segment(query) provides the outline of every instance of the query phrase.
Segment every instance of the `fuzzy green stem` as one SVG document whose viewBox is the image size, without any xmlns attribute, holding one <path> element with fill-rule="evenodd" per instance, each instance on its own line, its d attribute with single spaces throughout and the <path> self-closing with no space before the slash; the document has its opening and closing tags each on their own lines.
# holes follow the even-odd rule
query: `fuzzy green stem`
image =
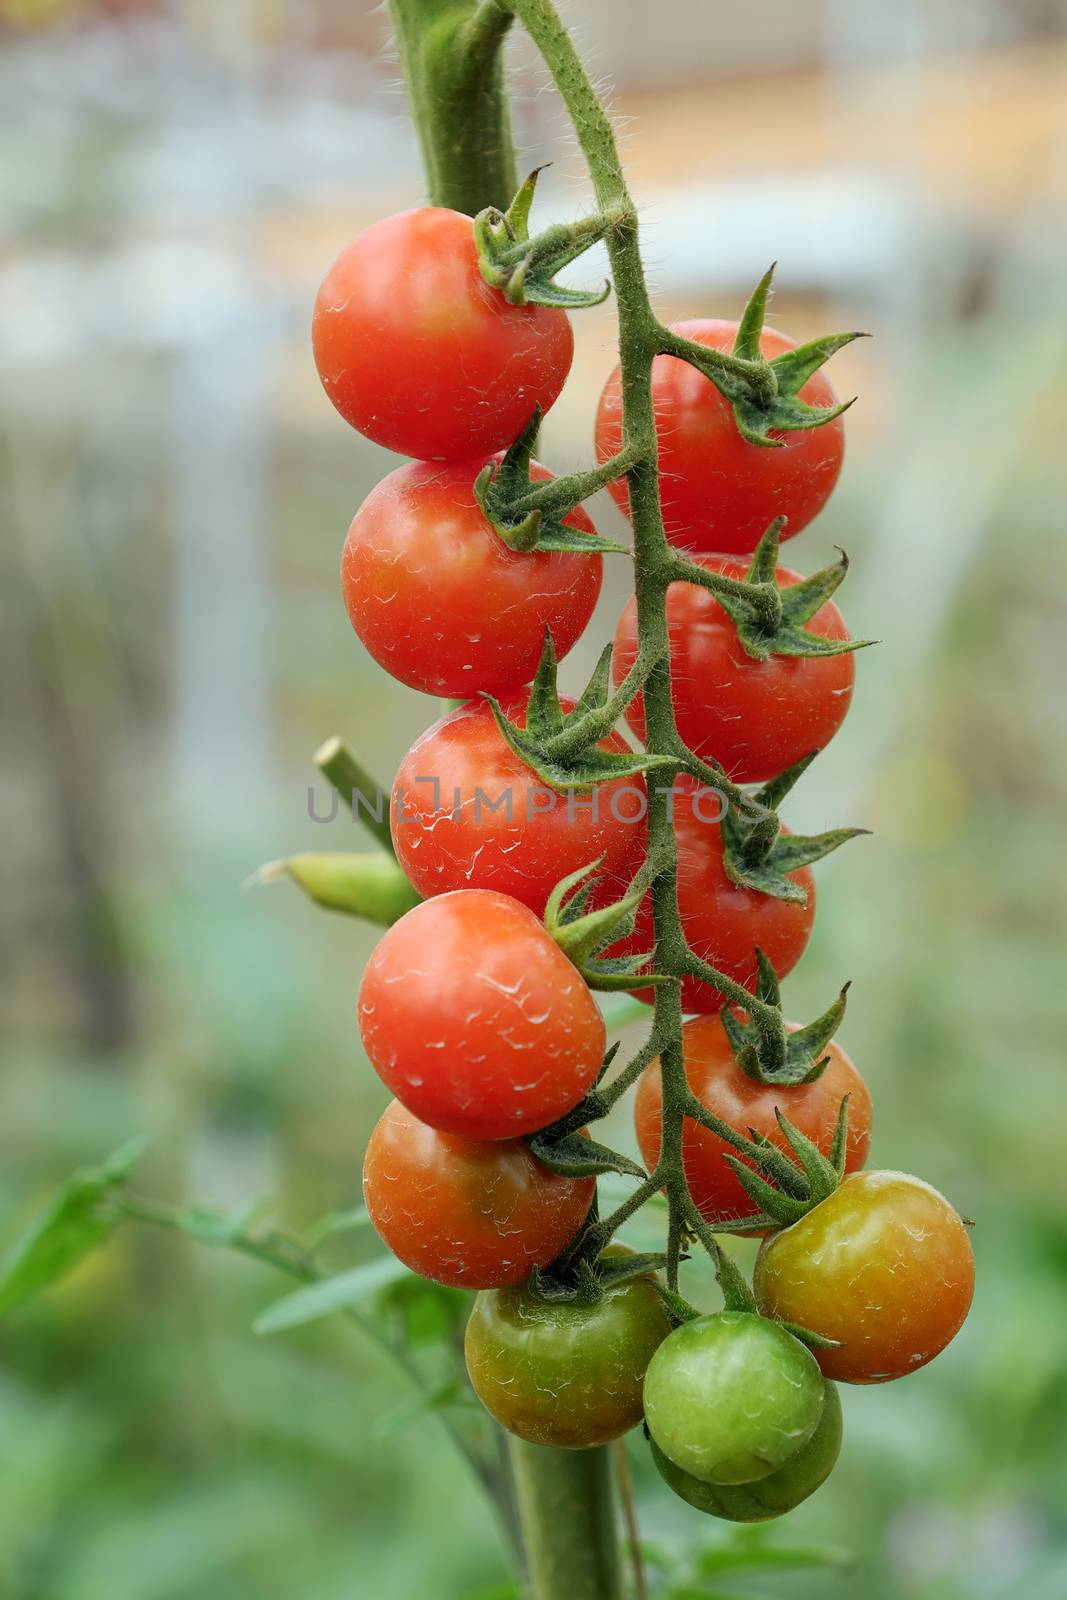
<svg viewBox="0 0 1067 1600">
<path fill-rule="evenodd" d="M 529 1572 L 530 1600 L 623 1600 L 624 1592 L 615 1512 L 609 1447 L 580 1450 L 551 1449 L 512 1438 L 511 1455 Z"/>
<path fill-rule="evenodd" d="M 490 0 L 388 0 L 398 48 L 423 159 L 430 201 L 473 216 L 490 205 L 506 209 L 517 189 L 518 183 L 508 107 L 503 84 L 502 47 L 513 18 L 510 9 Z"/>
</svg>

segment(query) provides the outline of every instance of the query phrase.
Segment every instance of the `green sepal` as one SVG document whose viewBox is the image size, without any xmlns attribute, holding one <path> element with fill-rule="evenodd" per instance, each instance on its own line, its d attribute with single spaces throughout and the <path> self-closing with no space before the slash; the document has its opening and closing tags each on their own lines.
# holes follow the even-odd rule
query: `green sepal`
<svg viewBox="0 0 1067 1600">
<path fill-rule="evenodd" d="M 655 1286 L 672 1322 L 676 1326 L 698 1319 L 702 1314 L 678 1293 L 656 1279 Z"/>
<path fill-rule="evenodd" d="M 500 460 L 486 463 L 475 478 L 473 490 L 478 505 L 496 532 L 511 549 L 518 551 L 561 551 L 594 555 L 609 553 L 633 554 L 627 546 L 571 526 L 564 520 L 574 510 L 574 503 L 557 512 L 548 513 L 538 508 L 523 511 L 520 503 L 534 486 L 529 471 L 542 417 L 540 408 L 535 407 L 529 423 Z"/>
<path fill-rule="evenodd" d="M 760 1227 L 789 1227 L 825 1200 L 838 1186 L 844 1173 L 847 1132 L 848 1096 L 844 1096 L 840 1107 L 829 1159 L 776 1108 L 776 1119 L 792 1153 L 790 1189 L 801 1193 L 789 1192 L 767 1179 L 789 1157 L 764 1138 L 753 1140 L 747 1153 L 758 1171 L 731 1154 L 724 1157 L 757 1209 L 758 1216 L 741 1219 L 735 1231 Z"/>
<path fill-rule="evenodd" d="M 788 902 L 806 904 L 807 896 L 803 888 L 790 880 L 788 875 L 822 858 L 853 838 L 867 834 L 869 830 L 854 828 L 840 828 L 812 836 L 782 833 L 776 815 L 777 807 L 818 752 L 812 752 L 763 786 L 755 795 L 753 812 L 742 812 L 733 806 L 721 821 L 724 869 L 731 881 L 740 887 L 753 889 Z"/>
<path fill-rule="evenodd" d="M 572 1178 L 588 1178 L 612 1171 L 642 1180 L 646 1177 L 644 1170 L 633 1160 L 576 1132 L 556 1136 L 547 1130 L 527 1137 L 525 1142 L 530 1151 L 540 1163 L 561 1176 Z"/>
<path fill-rule="evenodd" d="M 665 1269 L 667 1265 L 667 1256 L 662 1253 L 629 1253 L 625 1255 L 601 1257 L 596 1268 L 601 1285 L 607 1287 L 618 1285 L 643 1277 L 647 1277 Z"/>
<path fill-rule="evenodd" d="M 792 1032 L 783 1031 L 784 1051 L 770 1061 L 761 1030 L 750 1016 L 743 1022 L 732 1005 L 725 1005 L 720 1012 L 720 1020 L 741 1070 L 754 1081 L 792 1086 L 813 1082 L 821 1076 L 829 1058 L 823 1053 L 843 1020 L 850 985 L 846 983 L 831 1006 L 812 1022 Z M 764 952 L 757 947 L 758 976 L 755 996 L 769 1006 L 780 1009 L 780 992 L 776 974 Z"/>
<path fill-rule="evenodd" d="M 556 652 L 551 634 L 546 632 L 545 644 L 529 696 L 524 728 L 511 723 L 494 696 L 483 693 L 503 738 L 516 756 L 550 787 L 561 793 L 589 790 L 599 784 L 638 775 L 656 767 L 675 765 L 673 757 L 604 750 L 594 742 L 574 756 L 557 757 L 550 754 L 549 743 L 557 735 L 577 722 L 589 711 L 603 705 L 607 689 L 602 658 L 575 709 L 564 713 L 558 696 Z"/>
<path fill-rule="evenodd" d="M 665 975 L 653 973 L 646 976 L 640 968 L 652 958 L 648 952 L 612 957 L 601 957 L 599 952 L 633 933 L 637 910 L 646 892 L 644 886 L 630 891 L 617 901 L 590 911 L 584 909 L 596 880 L 592 876 L 602 862 L 598 860 L 564 877 L 555 887 L 549 897 L 544 915 L 546 929 L 592 989 L 608 991 L 633 989 L 636 980 L 653 985 L 668 981 Z"/>
<path fill-rule="evenodd" d="M 827 1337 L 815 1331 L 794 1323 L 780 1320 L 779 1325 L 786 1329 L 797 1340 L 813 1350 L 840 1348 L 842 1342 Z"/>
<path fill-rule="evenodd" d="M 863 334 L 855 332 L 826 336 L 767 361 L 761 356 L 760 341 L 774 270 L 773 264 L 754 290 L 739 321 L 732 357 L 752 363 L 750 376 L 723 362 L 719 352 L 704 350 L 695 342 L 675 351 L 712 381 L 731 405 L 738 430 L 744 440 L 762 448 L 781 448 L 785 441 L 771 436 L 772 432 L 786 432 L 816 428 L 832 421 L 852 405 L 852 399 L 832 407 L 814 407 L 799 399 L 799 389 L 838 350 Z"/>
<path fill-rule="evenodd" d="M 481 276 L 513 305 L 535 304 L 565 309 L 579 309 L 603 303 L 612 288 L 608 281 L 596 290 L 571 289 L 553 281 L 556 274 L 587 251 L 606 232 L 606 222 L 597 216 L 574 224 L 557 224 L 531 239 L 529 232 L 529 219 L 541 166 L 529 173 L 506 211 L 490 206 L 474 217 L 474 233 Z"/>
<path fill-rule="evenodd" d="M 837 590 L 848 570 L 848 557 L 841 551 L 839 561 L 794 585 L 778 585 L 777 568 L 780 536 L 787 518 L 778 517 L 769 524 L 754 552 L 744 580 L 731 579 L 697 563 L 684 563 L 679 576 L 709 590 L 733 622 L 742 648 L 750 658 L 761 662 L 774 655 L 793 657 L 834 657 L 867 647 L 872 641 L 848 639 L 832 640 L 810 632 L 804 626 Z"/>
<path fill-rule="evenodd" d="M 564 520 L 574 508 L 572 504 L 557 514 L 546 514 L 539 508 L 524 511 L 519 504 L 535 485 L 529 472 L 542 419 L 540 408 L 535 407 L 530 420 L 520 435 L 508 448 L 499 462 L 489 461 L 480 471 L 473 486 L 475 497 L 483 513 L 494 529 L 510 548 L 520 551 L 564 551 L 595 555 L 606 553 L 630 553 L 626 546 L 568 525 Z"/>
</svg>

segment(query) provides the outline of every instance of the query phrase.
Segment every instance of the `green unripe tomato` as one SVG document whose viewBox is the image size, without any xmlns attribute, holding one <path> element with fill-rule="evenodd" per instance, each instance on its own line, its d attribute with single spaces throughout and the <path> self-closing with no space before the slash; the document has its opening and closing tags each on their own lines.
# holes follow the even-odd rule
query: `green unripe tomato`
<svg viewBox="0 0 1067 1600">
<path fill-rule="evenodd" d="M 642 1381 L 651 1356 L 670 1332 L 670 1322 L 649 1276 L 607 1287 L 595 1303 L 544 1301 L 527 1286 L 479 1293 L 468 1323 L 465 1342 L 467 1368 L 474 1390 L 491 1415 L 509 1431 L 534 1444 L 570 1448 L 590 1448 L 618 1438 L 639 1422 L 642 1415 Z"/>
<path fill-rule="evenodd" d="M 836 1387 L 827 1381 L 822 1415 L 812 1438 L 779 1468 L 765 1477 L 746 1484 L 726 1485 L 706 1482 L 685 1471 L 663 1454 L 653 1439 L 650 1443 L 652 1456 L 659 1474 L 675 1494 L 700 1511 L 733 1522 L 758 1522 L 770 1520 L 790 1511 L 811 1495 L 826 1480 L 837 1461 L 842 1439 L 842 1417 L 840 1400 Z"/>
<path fill-rule="evenodd" d="M 647 1370 L 644 1389 L 645 1416 L 651 1436 L 670 1461 L 706 1483 L 741 1484 L 765 1477 L 778 1469 L 812 1439 L 824 1405 L 824 1382 L 811 1352 L 780 1325 L 748 1312 L 723 1312 L 682 1323 L 658 1349 Z"/>
</svg>

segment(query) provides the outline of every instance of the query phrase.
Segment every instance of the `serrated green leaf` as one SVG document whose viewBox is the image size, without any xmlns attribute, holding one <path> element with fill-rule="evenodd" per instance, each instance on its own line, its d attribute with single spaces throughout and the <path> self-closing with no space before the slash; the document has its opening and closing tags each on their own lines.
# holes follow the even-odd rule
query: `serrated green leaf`
<svg viewBox="0 0 1067 1600">
<path fill-rule="evenodd" d="M 362 1305 L 381 1290 L 409 1274 L 409 1270 L 392 1256 L 383 1256 L 370 1262 L 307 1286 L 285 1296 L 272 1304 L 254 1321 L 253 1328 L 258 1335 L 268 1335 L 287 1330 Z"/>
<path fill-rule="evenodd" d="M 144 1150 L 143 1141 L 125 1144 L 99 1167 L 82 1169 L 74 1174 L 0 1262 L 0 1316 L 27 1301 L 62 1279 L 91 1253 L 105 1242 L 122 1219 L 122 1212 L 105 1208 L 108 1194 L 124 1182 Z"/>
</svg>

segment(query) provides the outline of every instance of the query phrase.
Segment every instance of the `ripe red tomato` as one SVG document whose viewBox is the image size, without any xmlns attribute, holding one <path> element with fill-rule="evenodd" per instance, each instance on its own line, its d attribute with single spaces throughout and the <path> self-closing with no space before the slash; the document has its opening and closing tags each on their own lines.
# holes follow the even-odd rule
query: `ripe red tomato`
<svg viewBox="0 0 1067 1600">
<path fill-rule="evenodd" d="M 622 890 L 639 864 L 645 843 L 646 790 L 640 776 L 611 781 L 589 792 L 561 794 L 544 786 L 507 746 L 486 703 L 471 702 L 441 719 L 416 741 L 401 764 L 393 789 L 392 832 L 398 858 L 412 883 L 424 897 L 464 888 L 492 889 L 514 897 L 542 916 L 551 891 L 562 878 L 601 858 L 605 889 Z M 523 726 L 529 693 L 524 691 L 504 704 L 510 719 Z M 607 750 L 626 751 L 626 742 L 614 732 L 600 743 Z M 563 698 L 565 711 L 575 703 Z"/>
<path fill-rule="evenodd" d="M 686 1074 L 691 1091 L 710 1112 L 743 1135 L 753 1128 L 785 1151 L 789 1148 L 775 1117 L 776 1107 L 827 1155 L 830 1151 L 842 1096 L 850 1095 L 846 1167 L 849 1172 L 863 1167 L 870 1144 L 871 1100 L 866 1084 L 843 1049 L 833 1040 L 825 1047 L 829 1062 L 818 1080 L 802 1085 L 762 1084 L 748 1077 L 738 1064 L 718 1015 L 697 1017 L 683 1026 L 682 1041 Z M 756 1209 L 724 1156 L 737 1153 L 708 1128 L 688 1119 L 683 1129 L 683 1161 L 691 1195 L 703 1218 L 712 1223 L 748 1216 Z M 643 1159 L 650 1172 L 660 1157 L 662 1088 L 658 1058 L 645 1071 L 639 1083 L 635 1103 L 635 1127 Z M 786 1023 L 793 1032 L 800 1024 Z"/>
<path fill-rule="evenodd" d="M 525 1286 L 478 1296 L 468 1324 L 465 1342 L 467 1369 L 476 1393 L 493 1417 L 511 1432 L 532 1443 L 559 1448 L 591 1448 L 622 1436 L 642 1419 L 642 1383 L 649 1360 L 672 1328 L 650 1276 L 607 1286 L 595 1303 L 546 1301 Z"/>
<path fill-rule="evenodd" d="M 702 552 L 751 553 L 770 522 L 780 514 L 789 518 L 782 537 L 796 535 L 818 514 L 835 486 L 843 459 L 844 435 L 842 418 L 813 429 L 778 434 L 780 449 L 747 443 L 738 432 L 730 405 L 711 381 L 679 357 L 658 355 L 653 366 L 653 398 L 657 421 L 662 508 L 667 536 L 677 546 Z M 603 462 L 621 447 L 622 401 L 618 367 L 603 388 L 596 424 L 596 451 Z M 674 331 L 709 348 L 731 351 L 738 323 L 716 319 L 697 319 L 674 324 Z M 837 404 L 836 395 L 822 368 L 803 385 L 799 398 L 819 408 Z M 761 337 L 761 350 L 769 360 L 796 347 L 794 341 L 768 326 Z M 622 510 L 629 512 L 626 480 L 618 479 L 608 487 Z"/>
<path fill-rule="evenodd" d="M 505 1139 L 533 1132 L 553 1122 L 578 1103 L 597 1078 L 605 1048 L 605 1024 L 589 988 L 532 912 L 511 897 L 481 889 L 443 895 L 416 906 L 385 932 L 365 969 L 358 1000 L 360 1032 L 369 1060 L 388 1087 L 409 1110 L 433 1128 L 477 1140 Z"/>
<path fill-rule="evenodd" d="M 747 655 L 738 641 L 736 626 L 712 594 L 698 585 L 678 582 L 669 586 L 667 602 L 673 701 L 678 732 L 696 754 L 717 761 L 738 784 L 765 782 L 830 741 L 848 712 L 854 682 L 854 657 L 851 652 L 829 657 L 793 657 L 775 654 L 760 662 Z M 629 600 L 614 634 L 613 671 L 616 687 L 622 682 L 637 656 L 636 599 Z M 833 641 L 850 638 L 838 608 L 828 600 L 805 626 L 814 634 Z M 701 557 L 700 565 L 739 580 L 746 576 L 747 564 L 728 557 Z M 643 698 L 639 695 L 627 710 L 627 720 L 642 742 L 645 737 Z M 801 581 L 801 575 L 785 567 L 777 568 L 778 584 L 787 587 Z"/>
<path fill-rule="evenodd" d="M 765 1237 L 755 1264 L 754 1288 L 764 1314 L 800 1325 L 839 1342 L 838 1347 L 813 1351 L 825 1376 L 853 1383 L 874 1383 L 901 1377 L 932 1360 L 959 1331 L 970 1307 L 974 1285 L 974 1258 L 966 1227 L 956 1211 L 938 1191 L 915 1177 L 890 1170 L 852 1173 L 831 1195 L 791 1227 Z"/>
<path fill-rule="evenodd" d="M 673 797 L 673 817 L 678 850 L 678 898 L 683 928 L 689 947 L 696 955 L 754 992 L 758 969 L 755 949 L 761 948 L 781 979 L 796 965 L 807 944 L 814 920 L 815 894 L 813 874 L 806 866 L 787 876 L 807 893 L 807 904 L 791 903 L 733 883 L 726 874 L 719 821 L 721 807 L 717 793 L 684 776 L 676 781 Z M 683 978 L 681 993 L 683 1011 L 717 1014 L 725 1001 L 717 989 L 699 979 Z M 611 955 L 651 950 L 653 935 L 650 901 L 646 898 L 639 911 L 633 936 L 612 948 Z M 655 989 L 650 987 L 634 989 L 640 999 L 652 1005 Z"/>
<path fill-rule="evenodd" d="M 593 1197 L 596 1180 L 564 1178 L 540 1164 L 520 1139 L 478 1142 L 440 1132 L 424 1124 L 396 1100 L 386 1110 L 372 1133 L 365 1157 L 363 1183 L 365 1202 L 375 1229 L 392 1252 L 412 1270 L 439 1283 L 470 1289 L 498 1288 L 523 1282 L 534 1267 L 547 1267 L 582 1227 Z"/>
<path fill-rule="evenodd" d="M 316 299 L 312 331 L 315 361 L 326 393 L 342 416 L 368 438 L 397 452 L 425 459 L 453 460 L 488 454 L 515 441 L 538 408 L 546 412 L 558 396 L 571 364 L 574 339 L 566 313 L 552 307 L 512 305 L 480 276 L 471 218 L 447 209 L 426 206 L 381 220 L 350 242 L 327 273 Z"/>
<path fill-rule="evenodd" d="M 375 660 L 402 683 L 429 694 L 458 698 L 482 689 L 499 696 L 530 682 L 536 671 L 548 629 L 560 658 L 566 654 L 581 635 L 596 605 L 602 579 L 602 557 L 577 553 L 512 550 L 490 524 L 475 499 L 473 484 L 483 462 L 477 459 L 452 466 L 413 462 L 390 473 L 368 496 L 352 521 L 344 548 L 341 571 L 344 600 L 353 627 Z M 566 521 L 590 535 L 596 530 L 579 506 Z M 535 463 L 530 466 L 534 481 L 548 481 L 552 475 Z"/>
</svg>

